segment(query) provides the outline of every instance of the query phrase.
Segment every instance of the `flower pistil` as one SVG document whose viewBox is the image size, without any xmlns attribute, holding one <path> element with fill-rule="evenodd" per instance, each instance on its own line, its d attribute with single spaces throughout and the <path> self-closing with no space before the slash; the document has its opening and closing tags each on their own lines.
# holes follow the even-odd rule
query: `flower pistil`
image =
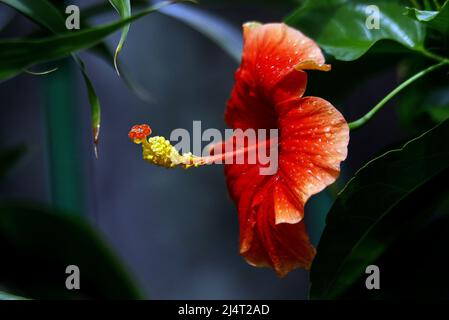
<svg viewBox="0 0 449 320">
<path fill-rule="evenodd" d="M 144 124 L 145 125 L 137 125 L 133 127 L 129 133 L 129 137 L 134 143 L 142 145 L 143 153 L 143 159 L 149 163 L 167 168 L 174 168 L 179 166 L 185 168 L 196 167 L 202 164 L 200 157 L 196 157 L 191 152 L 180 154 L 175 147 L 171 145 L 170 141 L 161 136 L 156 136 L 148 138 L 152 131 L 148 125 Z"/>
</svg>

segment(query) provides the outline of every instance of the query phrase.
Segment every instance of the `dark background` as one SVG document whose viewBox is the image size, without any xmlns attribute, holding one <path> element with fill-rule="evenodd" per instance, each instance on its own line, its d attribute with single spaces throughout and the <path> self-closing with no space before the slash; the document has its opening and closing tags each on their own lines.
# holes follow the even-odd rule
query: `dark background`
<svg viewBox="0 0 449 320">
<path fill-rule="evenodd" d="M 72 93 L 60 109 L 73 104 L 76 110 L 73 125 L 77 128 L 80 150 L 74 145 L 73 156 L 82 160 L 79 167 L 85 198 L 82 204 L 84 214 L 105 236 L 150 298 L 166 299 L 302 299 L 308 297 L 308 272 L 297 269 L 281 280 L 271 270 L 251 268 L 239 255 L 237 211 L 228 196 L 222 166 L 206 167 L 194 170 L 169 170 L 149 165 L 142 160 L 140 148 L 129 141 L 127 134 L 133 124 L 149 123 L 156 135 L 168 136 L 174 128 L 192 129 L 192 121 L 201 119 L 203 129 L 212 128 L 224 129 L 223 112 L 233 84 L 233 76 L 238 64 L 206 37 L 173 18 L 160 14 L 153 14 L 133 24 L 120 60 L 134 78 L 144 85 L 155 100 L 152 104 L 144 103 L 128 89 L 108 64 L 91 54 L 83 54 L 92 80 L 102 103 L 102 125 L 98 161 L 94 158 L 91 140 L 89 105 L 81 76 L 74 67 L 70 72 L 74 78 Z M 6 179 L 0 183 L 0 199 L 19 199 L 51 204 L 54 198 L 50 179 L 52 168 L 48 152 L 49 143 L 46 113 L 49 94 L 48 79 L 55 74 L 39 77 L 23 74 L 0 85 L 0 147 L 26 144 L 28 150 L 26 156 Z M 340 185 L 358 168 L 380 150 L 403 137 L 396 120 L 393 101 L 373 122 L 351 137 L 348 159 L 345 163 Z M 354 87 L 345 88 L 349 95 L 337 103 L 331 100 L 349 121 L 362 115 L 395 86 L 395 70 L 386 70 Z M 280 21 L 288 11 L 272 7 L 225 5 L 205 6 L 209 12 L 226 19 L 238 30 L 243 22 L 254 20 L 265 22 Z M 316 244 L 323 227 L 325 214 L 332 201 L 331 191 L 312 199 L 307 209 L 307 223 Z M 0 34 L 5 37 L 26 34 L 33 25 L 24 18 L 17 20 Z M 11 11 L 0 4 L 0 21 Z M 108 39 L 111 48 L 118 42 L 119 33 Z M 109 21 L 117 16 L 107 15 L 95 22 Z M 95 1 L 71 1 L 82 6 Z M 315 94 L 321 88 L 313 88 Z"/>
</svg>

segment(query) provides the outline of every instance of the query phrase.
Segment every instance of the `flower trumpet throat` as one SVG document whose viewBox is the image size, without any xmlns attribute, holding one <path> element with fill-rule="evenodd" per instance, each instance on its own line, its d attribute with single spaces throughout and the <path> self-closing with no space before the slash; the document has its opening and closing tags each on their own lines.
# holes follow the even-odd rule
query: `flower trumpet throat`
<svg viewBox="0 0 449 320">
<path fill-rule="evenodd" d="M 142 145 L 143 153 L 143 159 L 149 163 L 167 168 L 182 167 L 186 169 L 192 167 L 197 167 L 205 162 L 199 157 L 194 156 L 191 152 L 180 154 L 171 144 L 169 140 L 161 136 L 156 136 L 148 138 L 152 131 L 148 125 L 136 125 L 130 130 L 129 137 L 134 143 Z"/>
</svg>

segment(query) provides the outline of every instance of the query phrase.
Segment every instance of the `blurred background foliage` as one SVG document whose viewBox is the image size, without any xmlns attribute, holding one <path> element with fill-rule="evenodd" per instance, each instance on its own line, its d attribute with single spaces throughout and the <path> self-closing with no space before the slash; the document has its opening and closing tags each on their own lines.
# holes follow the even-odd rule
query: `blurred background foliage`
<svg viewBox="0 0 449 320">
<path fill-rule="evenodd" d="M 307 272 L 299 269 L 285 279 L 277 279 L 269 270 L 250 269 L 237 254 L 238 227 L 234 209 L 226 194 L 221 168 L 206 168 L 197 172 L 166 171 L 142 164 L 125 134 L 135 122 L 149 122 L 158 134 L 167 135 L 171 129 L 182 127 L 189 129 L 193 120 L 202 120 L 207 127 L 224 128 L 222 113 L 232 85 L 232 75 L 239 62 L 242 48 L 241 23 L 248 21 L 274 22 L 282 20 L 313 38 L 322 47 L 333 70 L 328 73 L 310 72 L 307 94 L 321 96 L 335 104 L 348 120 L 357 120 L 400 83 L 434 63 L 448 63 L 449 1 L 361 0 L 236 1 L 204 0 L 197 4 L 134 0 L 88 1 L 0 0 L 0 99 L 2 106 L 0 124 L 0 245 L 1 249 L 0 284 L 1 298 L 199 298 L 308 298 L 310 285 Z M 446 182 L 449 163 L 449 96 L 446 67 L 411 84 L 362 129 L 352 132 L 349 155 L 338 183 L 309 201 L 306 221 L 314 243 L 318 245 L 318 255 L 311 269 L 311 298 L 349 298 L 448 297 L 449 283 L 445 270 L 449 259 L 444 246 L 448 240 L 448 192 Z M 380 265 L 382 291 L 367 291 L 364 285 L 365 269 L 368 264 Z M 77 264 L 81 270 L 81 291 L 69 291 L 64 287 L 66 265 Z M 65 6 L 77 3 L 81 8 L 81 31 L 65 29 Z M 366 29 L 365 22 L 373 3 L 379 7 L 381 29 Z"/>
</svg>

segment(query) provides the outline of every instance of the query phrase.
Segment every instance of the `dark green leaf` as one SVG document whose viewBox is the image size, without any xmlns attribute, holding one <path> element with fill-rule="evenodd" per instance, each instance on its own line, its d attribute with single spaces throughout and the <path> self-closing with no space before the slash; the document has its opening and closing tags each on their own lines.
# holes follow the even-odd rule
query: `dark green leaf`
<svg viewBox="0 0 449 320">
<path fill-rule="evenodd" d="M 59 10 L 48 1 L 46 0 L 0 0 L 0 2 L 4 2 L 31 19 L 35 22 L 56 34 L 68 32 L 66 31 L 64 19 Z M 152 99 L 149 93 L 139 84 L 132 80 L 130 76 L 119 67 L 120 73 L 125 83 L 139 98 L 146 102 L 152 102 Z M 91 49 L 100 57 L 115 67 L 114 56 L 104 42 L 101 42 Z M 89 96 L 93 95 L 90 89 L 91 80 L 87 77 L 86 86 Z M 82 69 L 83 77 L 86 80 L 86 73 Z M 83 10 L 81 16 L 86 19 L 86 15 Z M 89 28 L 89 26 L 83 23 L 83 28 Z M 110 8 L 109 4 L 105 7 Z"/>
<path fill-rule="evenodd" d="M 62 34 L 68 31 L 65 27 L 64 19 L 56 7 L 46 0 L 0 0 L 0 2 L 4 2 L 31 19 L 56 34 Z M 99 100 L 91 81 L 86 72 L 83 61 L 77 56 L 73 54 L 73 57 L 77 63 L 82 73 L 85 83 L 91 108 L 92 125 L 95 149 L 99 139 L 100 119 L 100 114 L 101 108 Z"/>
<path fill-rule="evenodd" d="M 443 5 L 439 11 L 433 11 L 419 10 L 415 8 L 407 8 L 407 15 L 412 18 L 424 24 L 445 34 L 449 34 L 449 1 L 446 1 Z"/>
<path fill-rule="evenodd" d="M 24 146 L 20 146 L 11 148 L 7 149 L 4 149 L 0 150 L 0 179 L 2 179 L 6 174 L 17 162 L 17 161 L 21 159 L 24 154 L 26 150 Z"/>
<path fill-rule="evenodd" d="M 142 297 L 139 291 L 116 257 L 92 228 L 83 221 L 69 214 L 62 213 L 48 208 L 31 205 L 8 203 L 1 203 L 0 208 L 0 246 L 2 254 L 2 262 L 0 266 L 0 285 L 9 292 L 34 299 L 45 298 L 61 299 L 70 298 L 107 298 L 138 299 Z M 65 284 L 66 277 L 65 270 L 68 265 L 77 265 L 80 270 L 80 290 L 67 290 Z"/>
<path fill-rule="evenodd" d="M 95 155 L 97 156 L 97 146 L 99 139 L 101 120 L 101 107 L 99 99 L 92 84 L 90 79 L 87 74 L 83 61 L 76 56 L 74 56 L 75 60 L 77 63 L 82 73 L 86 86 L 88 93 L 88 98 L 90 103 L 91 109 L 91 118 L 93 134 L 95 147 Z"/>
<path fill-rule="evenodd" d="M 164 6 L 173 2 L 164 2 L 158 5 L 150 7 L 129 18 L 112 23 L 79 31 L 64 34 L 36 40 L 10 40 L 0 41 L 0 80 L 4 80 L 12 77 L 16 75 L 32 65 L 65 57 L 73 53 L 96 45 L 106 37 L 130 23 L 144 16 L 154 12 Z"/>
<path fill-rule="evenodd" d="M 52 31 L 55 33 L 60 33 L 68 31 L 65 27 L 65 21 L 63 17 L 56 7 L 47 0 L 0 0 L 0 2 L 4 3 L 8 5 L 26 16 L 32 19 L 47 29 Z"/>
<path fill-rule="evenodd" d="M 123 20 L 124 19 L 129 18 L 131 15 L 131 7 L 130 0 L 109 0 L 109 1 L 119 14 Z M 117 61 L 118 55 L 122 49 L 125 42 L 130 28 L 130 24 L 126 24 L 122 29 L 122 32 L 120 40 L 118 45 L 117 46 L 114 57 L 114 63 L 117 73 L 119 73 L 119 70 L 117 65 Z"/>
<path fill-rule="evenodd" d="M 404 15 L 405 8 L 400 1 L 384 0 L 373 1 L 367 0 L 307 0 L 304 4 L 286 19 L 286 23 L 302 31 L 313 39 L 328 53 L 340 60 L 348 61 L 357 59 L 365 53 L 377 42 L 381 40 L 393 40 L 410 49 L 420 51 L 423 47 L 425 36 L 425 30 L 424 26 Z M 379 29 L 367 28 L 366 21 L 373 11 L 369 9 L 374 3 L 379 9 Z"/>
<path fill-rule="evenodd" d="M 212 13 L 206 11 L 200 8 L 184 5 L 177 5 L 179 6 L 164 8 L 159 11 L 168 16 L 176 19 L 184 23 L 188 26 L 204 35 L 214 42 L 236 61 L 240 62 L 242 47 L 242 34 L 241 30 L 235 27 L 227 21 Z M 110 8 L 103 3 L 99 3 L 83 10 L 83 17 L 90 17 L 110 12 Z M 141 7 L 149 1 L 139 0 L 132 2 L 133 7 Z M 209 2 L 200 1 L 201 5 L 207 5 Z"/>
<path fill-rule="evenodd" d="M 317 250 L 318 254 L 312 266 L 311 279 L 312 283 L 311 294 L 312 298 L 333 298 L 342 297 L 364 272 L 366 267 L 376 261 L 385 251 L 393 241 L 399 237 L 404 230 L 412 230 L 418 220 L 423 220 L 433 213 L 429 208 L 438 203 L 439 198 L 447 193 L 447 183 L 440 183 L 447 180 L 449 169 L 449 119 L 438 126 L 419 137 L 406 143 L 403 148 L 390 151 L 371 161 L 356 173 L 339 195 L 327 218 L 326 227 Z"/>
<path fill-rule="evenodd" d="M 239 62 L 242 50 L 242 33 L 240 29 L 235 28 L 232 24 L 216 15 L 199 8 L 182 5 L 177 5 L 179 6 L 160 9 L 160 12 L 168 16 L 176 19 L 184 23 L 188 26 L 199 32 L 214 42 L 227 53 L 236 61 Z M 99 3 L 83 10 L 83 16 L 88 18 L 102 14 L 109 13 L 111 8 L 103 3 Z M 139 8 L 147 4 L 149 1 L 142 0 L 132 1 L 133 7 Z M 211 2 L 200 1 L 201 5 L 207 5 Z M 213 1 L 214 4 L 219 4 L 221 1 Z M 293 0 L 289 3 L 299 4 Z M 284 0 L 284 4 L 290 2 Z M 229 7 L 229 2 L 225 4 Z M 275 4 L 274 0 L 271 4 Z"/>
</svg>

